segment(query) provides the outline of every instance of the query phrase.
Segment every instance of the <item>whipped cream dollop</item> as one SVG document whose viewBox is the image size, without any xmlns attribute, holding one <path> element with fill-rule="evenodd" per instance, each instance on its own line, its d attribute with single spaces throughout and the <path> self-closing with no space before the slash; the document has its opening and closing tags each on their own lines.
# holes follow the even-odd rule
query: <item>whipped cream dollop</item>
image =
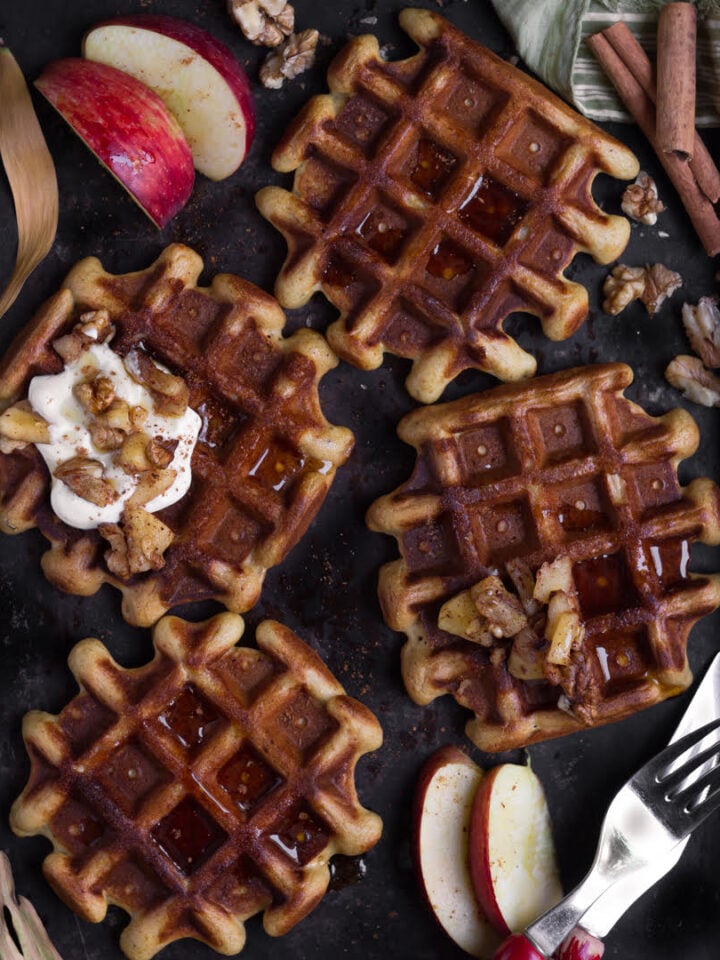
<svg viewBox="0 0 720 960">
<path fill-rule="evenodd" d="M 119 523 L 126 503 L 138 485 L 138 476 L 129 474 L 114 462 L 116 451 L 101 451 L 94 445 L 88 427 L 90 416 L 73 394 L 73 387 L 96 376 L 106 377 L 111 381 L 117 398 L 124 400 L 131 406 L 143 406 L 149 413 L 142 429 L 143 433 L 163 441 L 178 441 L 169 468 L 177 474 L 171 486 L 143 507 L 147 511 L 156 512 L 178 501 L 187 491 L 191 482 L 191 458 L 202 423 L 200 416 L 188 406 L 182 416 L 164 416 L 155 412 L 152 394 L 129 374 L 121 357 L 106 343 L 94 343 L 89 345 L 58 374 L 35 376 L 29 384 L 28 399 L 34 411 L 45 419 L 49 426 L 50 442 L 36 444 L 51 474 L 51 505 L 56 515 L 71 527 L 87 530 L 104 523 Z M 97 461 L 103 465 L 105 479 L 114 487 L 118 497 L 105 506 L 98 506 L 75 493 L 63 482 L 54 476 L 55 468 L 78 455 Z"/>
</svg>

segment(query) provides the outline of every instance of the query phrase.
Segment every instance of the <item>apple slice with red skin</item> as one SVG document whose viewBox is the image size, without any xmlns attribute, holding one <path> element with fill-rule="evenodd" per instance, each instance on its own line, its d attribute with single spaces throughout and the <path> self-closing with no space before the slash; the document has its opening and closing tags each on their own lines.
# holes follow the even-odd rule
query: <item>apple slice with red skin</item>
<svg viewBox="0 0 720 960">
<path fill-rule="evenodd" d="M 582 927 L 575 927 L 555 952 L 554 956 L 555 960 L 602 960 L 605 948 L 604 943 Z"/>
<path fill-rule="evenodd" d="M 469 860 L 474 889 L 483 911 L 499 933 L 506 935 L 521 930 L 561 899 L 562 895 L 549 815 L 543 789 L 537 777 L 529 767 L 515 764 L 502 764 L 488 771 L 481 780 L 473 803 L 469 833 Z"/>
<path fill-rule="evenodd" d="M 483 777 L 482 770 L 454 746 L 446 746 L 433 754 L 422 768 L 416 788 L 413 819 L 414 829 L 413 847 L 417 870 L 424 895 L 436 919 L 450 938 L 471 956 L 488 958 L 499 942 L 499 937 L 482 911 L 474 894 L 468 863 L 468 831 L 473 799 Z"/>
<path fill-rule="evenodd" d="M 99 23 L 88 31 L 83 40 L 83 56 L 113 66 L 130 74 L 155 91 L 177 118 L 190 145 L 196 169 L 213 180 L 220 180 L 230 175 L 240 166 L 252 142 L 255 126 L 255 113 L 250 83 L 244 70 L 230 49 L 205 30 L 184 20 L 165 15 L 140 14 L 123 16 Z"/>
<path fill-rule="evenodd" d="M 162 228 L 187 202 L 194 184 L 194 171 L 190 149 L 180 127 L 161 99 L 152 91 L 131 76 L 106 65 L 77 58 L 70 58 L 49 63 L 34 84 L 158 227 Z"/>
</svg>

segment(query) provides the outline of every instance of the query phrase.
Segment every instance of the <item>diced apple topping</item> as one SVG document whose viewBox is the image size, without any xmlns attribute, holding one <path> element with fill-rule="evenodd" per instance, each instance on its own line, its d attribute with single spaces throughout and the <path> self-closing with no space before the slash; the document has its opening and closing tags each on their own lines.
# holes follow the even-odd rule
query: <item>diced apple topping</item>
<svg viewBox="0 0 720 960">
<path fill-rule="evenodd" d="M 189 393 L 187 385 L 183 379 L 161 369 L 144 350 L 133 349 L 125 356 L 124 361 L 126 367 L 131 376 L 148 390 L 153 396 L 156 412 L 164 416 L 182 416 L 188 407 Z"/>
<path fill-rule="evenodd" d="M 49 431 L 47 422 L 33 410 L 27 401 L 21 401 L 6 409 L 0 416 L 0 452 L 9 453 L 26 446 L 31 443 L 46 443 L 49 439 Z"/>
</svg>

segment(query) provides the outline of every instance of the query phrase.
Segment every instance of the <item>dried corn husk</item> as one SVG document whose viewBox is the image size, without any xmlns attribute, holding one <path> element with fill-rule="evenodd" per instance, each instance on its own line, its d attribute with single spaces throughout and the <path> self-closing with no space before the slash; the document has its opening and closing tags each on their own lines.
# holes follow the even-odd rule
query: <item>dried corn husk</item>
<svg viewBox="0 0 720 960">
<path fill-rule="evenodd" d="M 18 295 L 26 279 L 49 251 L 55 238 L 58 219 L 58 189 L 54 165 L 39 124 L 23 74 L 11 52 L 0 39 L 0 152 L 14 200 L 18 229 L 18 247 L 15 269 L 4 291 L 0 296 L 0 318 L 8 310 Z"/>
<path fill-rule="evenodd" d="M 4 960 L 62 960 L 49 939 L 43 925 L 32 904 L 24 897 L 16 898 L 10 864 L 6 855 L 0 851 L 0 957 Z M 16 945 L 10 933 L 6 920 L 8 913 L 21 950 Z"/>
</svg>

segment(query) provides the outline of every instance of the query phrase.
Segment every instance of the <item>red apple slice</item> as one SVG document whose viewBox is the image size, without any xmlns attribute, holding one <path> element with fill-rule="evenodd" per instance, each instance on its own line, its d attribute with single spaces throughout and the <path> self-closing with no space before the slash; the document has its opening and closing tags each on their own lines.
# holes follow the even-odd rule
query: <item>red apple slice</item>
<svg viewBox="0 0 720 960">
<path fill-rule="evenodd" d="M 193 189 L 194 171 L 189 146 L 177 122 L 157 95 L 132 77 L 111 67 L 77 58 L 69 58 L 49 64 L 35 82 L 36 86 L 158 227 L 162 228 L 186 203 Z"/>
<path fill-rule="evenodd" d="M 561 899 L 562 893 L 552 835 L 551 823 L 543 789 L 537 777 L 529 767 L 513 764 L 503 764 L 492 769 L 483 777 L 473 803 L 469 836 L 469 858 L 473 885 L 481 907 L 498 932 L 504 935 L 522 930 L 533 920 Z"/>
<path fill-rule="evenodd" d="M 229 49 L 205 30 L 183 20 L 164 15 L 136 15 L 118 18 L 98 24 L 87 33 L 83 41 L 83 56 L 113 66 L 130 74 L 155 91 L 177 118 L 190 145 L 196 169 L 213 180 L 221 180 L 233 173 L 243 161 L 252 141 L 255 124 L 254 105 L 249 81 L 242 67 Z"/>
<path fill-rule="evenodd" d="M 473 957 L 489 957 L 499 942 L 499 938 L 480 908 L 473 890 L 468 861 L 468 831 L 473 799 L 482 778 L 482 770 L 455 747 L 442 748 L 430 757 L 421 772 L 415 794 L 414 821 L 414 853 L 419 876 L 425 896 L 437 920 L 451 939 Z"/>
</svg>

